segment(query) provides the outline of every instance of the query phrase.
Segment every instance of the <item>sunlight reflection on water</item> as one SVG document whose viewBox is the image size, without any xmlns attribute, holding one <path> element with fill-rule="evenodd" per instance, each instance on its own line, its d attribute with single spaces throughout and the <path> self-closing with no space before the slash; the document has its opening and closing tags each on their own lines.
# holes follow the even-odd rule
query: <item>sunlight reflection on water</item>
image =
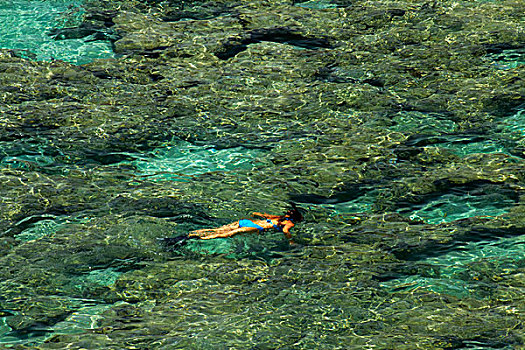
<svg viewBox="0 0 525 350">
<path fill-rule="evenodd" d="M 23 0 L 15 0 L 0 3 L 0 48 L 16 50 L 23 57 L 39 60 L 62 60 L 77 64 L 84 64 L 99 58 L 109 58 L 114 57 L 111 45 L 108 41 L 93 40 L 89 37 L 77 39 L 57 40 L 49 35 L 52 28 L 75 27 L 81 23 L 83 13 L 81 1 L 72 0 L 33 1 Z"/>
</svg>

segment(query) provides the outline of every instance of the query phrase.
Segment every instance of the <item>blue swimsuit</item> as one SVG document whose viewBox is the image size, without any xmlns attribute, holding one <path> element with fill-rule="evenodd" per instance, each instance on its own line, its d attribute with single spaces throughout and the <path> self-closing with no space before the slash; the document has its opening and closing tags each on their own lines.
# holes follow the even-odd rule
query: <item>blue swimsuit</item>
<svg viewBox="0 0 525 350">
<path fill-rule="evenodd" d="M 239 227 L 241 228 L 248 227 L 252 227 L 257 229 L 260 231 L 262 231 L 266 229 L 262 227 L 261 226 L 256 224 L 250 220 L 248 219 L 241 219 L 243 220 L 239 220 Z M 282 229 L 280 226 L 273 224 L 273 222 L 269 219 L 265 220 L 270 223 L 272 223 L 274 229 L 278 231 L 282 231 Z M 288 220 L 290 219 L 286 219 L 284 220 Z"/>
<path fill-rule="evenodd" d="M 259 231 L 263 231 L 264 229 L 264 228 L 256 224 L 250 220 L 248 219 L 243 219 L 239 221 L 239 227 L 241 228 L 248 227 L 252 227 L 258 229 Z"/>
</svg>

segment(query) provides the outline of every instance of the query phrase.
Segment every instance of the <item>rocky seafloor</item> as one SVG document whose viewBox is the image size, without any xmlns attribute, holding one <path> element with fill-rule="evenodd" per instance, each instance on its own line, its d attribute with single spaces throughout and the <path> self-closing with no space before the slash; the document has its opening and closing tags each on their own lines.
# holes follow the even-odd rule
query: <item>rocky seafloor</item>
<svg viewBox="0 0 525 350">
<path fill-rule="evenodd" d="M 0 347 L 27 349 L 524 349 L 525 329 L 525 1 L 495 1 L 224 1 L 87 1 L 80 22 L 55 28 L 50 33 L 57 41 L 84 38 L 110 42 L 115 57 L 78 65 L 60 60 L 35 60 L 24 50 L 0 49 Z M 293 229 L 293 246 L 279 232 L 189 243 L 180 247 L 167 247 L 163 240 L 197 228 L 218 226 L 249 215 L 252 211 L 283 212 L 292 200 L 305 210 L 305 221 Z"/>
</svg>

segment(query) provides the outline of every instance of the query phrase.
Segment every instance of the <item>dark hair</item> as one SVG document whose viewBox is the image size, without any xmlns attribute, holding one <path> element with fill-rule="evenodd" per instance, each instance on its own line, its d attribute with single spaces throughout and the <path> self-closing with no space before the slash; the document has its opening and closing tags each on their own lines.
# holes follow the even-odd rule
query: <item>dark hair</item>
<svg viewBox="0 0 525 350">
<path fill-rule="evenodd" d="M 292 222 L 297 223 L 302 221 L 303 220 L 303 216 L 299 208 L 298 209 L 294 202 L 290 203 L 290 204 L 292 208 L 287 211 L 284 215 L 284 216 L 288 216 L 292 221 Z"/>
</svg>

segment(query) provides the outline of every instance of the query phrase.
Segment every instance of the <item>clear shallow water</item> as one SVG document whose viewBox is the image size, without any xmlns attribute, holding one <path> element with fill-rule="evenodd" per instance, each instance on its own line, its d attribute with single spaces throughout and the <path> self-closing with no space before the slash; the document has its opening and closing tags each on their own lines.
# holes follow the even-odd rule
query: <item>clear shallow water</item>
<svg viewBox="0 0 525 350">
<path fill-rule="evenodd" d="M 495 217 L 506 214 L 510 210 L 516 205 L 516 198 L 509 197 L 504 193 L 498 193 L 498 188 L 472 192 L 467 189 L 454 191 L 456 193 L 446 193 L 438 194 L 420 204 L 401 205 L 397 212 L 412 220 L 425 222 L 429 224 L 438 224 L 452 222 L 458 220 L 475 217 Z M 384 194 L 389 192 L 383 190 L 371 190 L 351 201 L 334 204 L 321 204 L 320 207 L 333 211 L 333 215 L 344 214 L 349 214 L 370 213 L 378 210 L 377 204 L 380 197 Z"/>
<path fill-rule="evenodd" d="M 481 142 L 471 142 L 467 144 L 443 144 L 443 148 L 449 150 L 453 153 L 457 155 L 462 157 L 475 154 L 482 153 L 498 153 L 505 154 L 512 157 L 507 148 L 503 145 L 497 141 L 488 140 Z"/>
<path fill-rule="evenodd" d="M 334 4 L 327 0 L 311 0 L 313 1 L 300 2 L 295 4 L 295 6 L 303 7 L 307 8 L 316 9 L 323 9 L 336 8 L 338 4 Z"/>
<path fill-rule="evenodd" d="M 11 348 L 17 344 L 28 346 L 37 346 L 53 336 L 56 335 L 77 334 L 84 333 L 88 330 L 95 329 L 102 318 L 100 315 L 111 307 L 111 305 L 105 305 L 101 304 L 92 306 L 82 306 L 85 305 L 92 305 L 97 302 L 93 300 L 84 300 L 80 299 L 76 301 L 79 308 L 64 320 L 57 323 L 52 327 L 46 327 L 21 336 L 15 332 L 13 333 L 10 327 L 7 325 L 5 317 L 0 317 L 0 346 L 4 346 L 7 348 Z"/>
<path fill-rule="evenodd" d="M 0 347 L 18 344 L 48 348 L 217 348 L 279 348 L 320 349 L 351 348 L 410 349 L 415 345 L 434 349 L 505 348 L 520 343 L 519 335 L 524 243 L 518 232 L 490 233 L 490 237 L 454 239 L 458 230 L 469 235 L 467 218 L 482 217 L 505 228 L 519 223 L 519 182 L 500 182 L 499 174 L 522 175 L 520 151 L 525 134 L 523 111 L 484 124 L 481 132 L 466 130 L 460 119 L 447 119 L 448 113 L 398 112 L 398 100 L 393 111 L 365 114 L 362 120 L 344 106 L 364 97 L 356 87 L 332 82 L 319 95 L 307 96 L 318 74 L 314 73 L 296 96 L 286 97 L 287 90 L 302 81 L 288 67 L 310 74 L 290 60 L 284 71 L 277 61 L 290 52 L 263 30 L 264 45 L 253 46 L 230 62 L 207 62 L 171 51 L 172 62 L 146 63 L 160 53 L 154 50 L 113 67 L 103 66 L 96 72 L 116 86 L 126 83 L 114 73 L 130 62 L 131 74 L 149 72 L 155 82 L 139 91 L 156 104 L 179 89 L 184 98 L 204 109 L 228 102 L 227 114 L 238 112 L 229 105 L 272 109 L 272 118 L 302 136 L 291 140 L 281 128 L 262 144 L 270 146 L 282 136 L 287 142 L 273 144 L 278 151 L 239 147 L 220 149 L 183 142 L 168 142 L 162 147 L 141 153 L 124 153 L 100 146 L 86 161 L 73 138 L 78 164 L 68 157 L 68 148 L 55 148 L 52 140 L 26 138 L 1 140 L 0 178 L 6 204 L 15 226 L 3 239 L 0 305 Z M 311 209 L 304 224 L 293 230 L 299 244 L 289 245 L 280 232 L 207 241 L 191 241 L 179 251 L 169 251 L 158 241 L 198 227 L 213 227 L 247 215 L 250 210 L 281 211 L 292 193 L 304 194 L 325 204 L 303 203 Z M 224 90 L 242 92 L 240 97 L 226 95 L 220 86 L 207 86 L 208 75 L 222 69 L 230 81 L 249 70 L 260 55 L 266 61 L 256 67 L 258 80 L 278 70 L 264 86 L 272 86 L 279 98 L 269 98 L 262 89 L 249 94 L 246 79 Z M 471 180 L 497 179 L 485 191 L 451 182 L 429 194 L 416 185 L 412 192 L 424 194 L 404 201 L 405 188 L 395 193 L 395 186 L 422 176 L 435 180 L 460 178 L 471 168 L 484 176 Z M 388 9 L 374 12 L 344 35 L 366 30 L 376 44 L 382 33 L 367 25 L 403 16 L 402 11 Z M 80 23 L 74 4 L 69 21 L 50 16 L 66 9 L 66 3 L 35 2 L 40 6 L 59 4 L 47 14 L 33 17 L 36 22 L 47 19 L 46 29 Z M 248 130 L 264 138 L 249 122 L 251 111 L 231 116 L 231 130 Z M 180 71 L 167 69 L 173 63 L 194 68 L 195 80 L 177 82 Z M 336 6 L 327 1 L 309 1 L 298 5 L 327 14 Z M 365 193 L 337 195 L 337 190 L 364 178 Z M 288 108 L 286 98 L 296 101 L 299 94 L 315 110 Z M 111 112 L 142 115 L 145 110 L 133 110 L 133 101 L 115 107 Z M 17 132 L 33 131 L 32 119 L 20 114 Z M 379 82 L 371 80 L 365 100 L 373 101 Z M 392 257 L 391 248 L 407 247 L 407 259 Z M 344 53 L 359 61 L 372 53 L 359 53 L 364 47 Z M 320 72 L 327 67 L 323 57 L 312 70 Z M 256 51 L 261 46 L 266 50 L 280 50 L 272 56 Z M 389 86 L 382 88 L 379 100 L 388 99 Z M 315 62 L 316 58 L 311 47 L 302 53 Z M 395 278 L 378 283 L 379 276 L 396 274 Z M 104 92 L 120 102 L 117 89 Z M 83 62 L 72 49 L 70 62 Z M 336 104 L 328 98 L 335 89 L 339 95 Z M 494 161 L 498 167 L 485 163 L 473 163 L 477 159 Z M 136 83 L 121 89 L 132 95 Z M 59 135 L 44 125 L 37 125 L 51 135 Z M 140 25 L 140 16 L 131 18 L 130 23 Z M 380 127 L 361 130 L 361 123 Z M 115 155 L 98 162 L 97 155 Z M 498 75 L 519 67 L 506 66 Z M 339 111 L 324 111 L 324 103 Z M 31 20 L 19 7 L 20 18 Z M 209 88 L 210 94 L 202 98 L 199 93 Z M 280 119 L 280 106 L 289 112 Z M 189 24 L 197 31 L 201 20 Z M 197 69 L 213 66 L 212 73 Z M 209 32 L 202 36 L 218 42 Z M 463 168 L 453 172 L 454 162 Z M 291 115 L 297 122 L 286 124 Z M 247 18 L 258 18 L 254 10 Z M 426 12 L 424 4 L 417 16 Z"/>
<path fill-rule="evenodd" d="M 503 120 L 502 124 L 504 132 L 510 132 L 517 140 L 521 145 L 525 144 L 525 109 L 521 109 L 515 114 L 508 117 Z"/>
<path fill-rule="evenodd" d="M 430 114 L 418 112 L 399 112 L 392 119 L 394 125 L 388 128 L 396 132 L 417 132 L 415 140 L 421 135 L 420 141 L 414 141 L 415 146 L 421 143 L 421 148 L 430 154 L 434 153 L 439 154 L 445 151 L 461 157 L 466 157 L 478 154 L 501 154 L 506 156 L 509 162 L 520 163 L 523 158 L 508 148 L 523 145 L 525 141 L 525 113 L 522 109 L 514 114 L 503 119 L 498 126 L 498 133 L 477 135 L 455 135 L 457 128 L 456 123 L 438 114 Z M 495 217 L 507 213 L 516 203 L 515 199 L 508 198 L 504 195 L 490 194 L 472 195 L 467 191 L 458 191 L 454 193 L 444 193 L 424 203 L 401 208 L 396 211 L 413 220 L 421 220 L 430 224 L 436 224 L 452 222 L 458 220 L 480 216 Z M 333 204 L 321 204 L 320 207 L 332 210 L 334 215 L 340 214 L 365 213 L 374 211 L 379 198 L 385 193 L 385 189 L 378 189 L 368 188 L 366 193 L 350 201 Z"/>
<path fill-rule="evenodd" d="M 60 151 L 53 147 L 44 139 L 24 139 L 17 142 L 0 141 L 0 165 L 5 168 L 18 169 L 30 169 L 34 167 L 41 168 L 49 167 L 57 164 L 55 158 L 61 154 Z"/>
<path fill-rule="evenodd" d="M 76 64 L 82 64 L 90 62 L 95 59 L 112 58 L 114 55 L 110 42 L 95 40 L 90 37 L 77 39 L 55 40 L 49 35 L 53 29 L 79 26 L 84 12 L 81 1 L 61 0 L 40 1 L 22 0 L 0 1 L 0 48 L 16 50 L 23 57 L 39 60 L 62 60 Z"/>
<path fill-rule="evenodd" d="M 472 217 L 481 216 L 495 217 L 507 213 L 513 206 L 516 202 L 512 199 L 497 195 L 470 196 L 468 192 L 462 195 L 456 194 L 444 194 L 435 199 L 418 206 L 413 210 L 407 213 L 406 209 L 401 211 L 404 215 L 408 215 L 413 220 L 420 220 L 432 224 L 439 224 Z"/>
<path fill-rule="evenodd" d="M 506 70 L 515 68 L 521 65 L 525 64 L 525 49 L 521 48 L 522 49 L 511 49 L 503 50 L 502 52 L 498 53 L 489 54 L 486 58 L 492 61 L 492 65 L 497 69 Z"/>
<path fill-rule="evenodd" d="M 262 150 L 239 147 L 224 149 L 194 145 L 188 142 L 178 141 L 144 154 L 128 153 L 119 153 L 133 160 L 121 162 L 116 166 L 132 166 L 135 171 L 135 176 L 144 177 L 154 181 L 190 181 L 192 176 L 213 172 L 230 172 L 253 169 L 267 152 Z M 102 313 L 114 305 L 105 305 L 93 300 L 78 300 L 78 306 L 66 319 L 40 331 L 34 331 L 22 336 L 13 331 L 6 323 L 6 317 L 0 317 L 0 343 L 11 346 L 15 344 L 38 344 L 56 335 L 61 335 L 81 333 L 88 329 L 96 328 Z M 4 156 L 0 161 L 1 165 L 5 168 L 21 170 L 60 168 L 59 162 L 54 156 L 48 155 L 62 156 L 33 141 L 22 146 L 3 141 L 2 148 Z M 60 230 L 66 230 L 72 225 L 89 224 L 91 218 L 83 216 L 64 216 L 47 215 L 37 218 L 29 217 L 19 222 L 18 226 L 34 220 L 38 220 L 13 237 L 16 241 L 27 244 L 47 238 L 51 239 Z M 242 239 L 192 242 L 186 247 L 186 252 L 195 252 L 195 256 L 214 255 L 218 254 L 233 258 L 261 253 L 262 247 L 255 251 Z M 75 274 L 70 277 L 69 283 L 81 290 L 88 286 L 112 287 L 123 273 L 116 268 L 111 267 L 92 271 L 79 275 Z M 254 237 L 255 241 L 261 238 Z"/>
<path fill-rule="evenodd" d="M 193 175 L 204 174 L 210 172 L 221 171 L 249 170 L 257 166 L 259 158 L 263 158 L 266 152 L 259 149 L 249 149 L 241 147 L 237 147 L 224 149 L 217 149 L 213 147 L 201 146 L 194 145 L 188 142 L 178 141 L 164 147 L 158 148 L 149 153 L 143 154 L 121 153 L 135 160 L 122 162 L 121 164 L 128 164 L 135 167 L 137 175 L 166 181 L 175 180 L 188 179 L 187 175 Z"/>
<path fill-rule="evenodd" d="M 413 111 L 415 112 L 399 112 L 392 118 L 393 126 L 389 127 L 390 130 L 395 131 L 411 131 L 423 134 L 437 135 L 445 133 L 452 133 L 457 130 L 457 125 L 454 121 L 450 120 L 439 114 L 431 114 Z"/>
<path fill-rule="evenodd" d="M 490 282 L 491 278 L 500 278 L 523 266 L 525 254 L 525 236 L 505 237 L 490 241 L 468 242 L 457 244 L 447 253 L 427 258 L 417 261 L 414 270 L 424 271 L 426 273 L 391 280 L 381 283 L 382 287 L 391 292 L 423 290 L 443 293 L 462 298 L 476 296 L 482 298 L 484 294 L 485 283 Z M 491 267 L 492 275 L 486 275 L 484 271 L 487 267 Z"/>
<path fill-rule="evenodd" d="M 55 233 L 66 225 L 72 223 L 85 223 L 89 222 L 89 218 L 85 217 L 57 216 L 51 215 L 44 215 L 35 219 L 40 219 L 34 223 L 29 225 L 30 226 L 14 236 L 16 240 L 23 242 L 37 240 Z M 24 221 L 29 221 L 35 218 L 29 217 L 19 222 L 18 225 L 24 224 Z"/>
<path fill-rule="evenodd" d="M 381 192 L 377 190 L 371 190 L 365 194 L 353 200 L 346 202 L 334 204 L 324 204 L 320 206 L 334 211 L 334 214 L 345 214 L 369 212 L 372 211 L 377 200 L 377 196 Z"/>
</svg>

